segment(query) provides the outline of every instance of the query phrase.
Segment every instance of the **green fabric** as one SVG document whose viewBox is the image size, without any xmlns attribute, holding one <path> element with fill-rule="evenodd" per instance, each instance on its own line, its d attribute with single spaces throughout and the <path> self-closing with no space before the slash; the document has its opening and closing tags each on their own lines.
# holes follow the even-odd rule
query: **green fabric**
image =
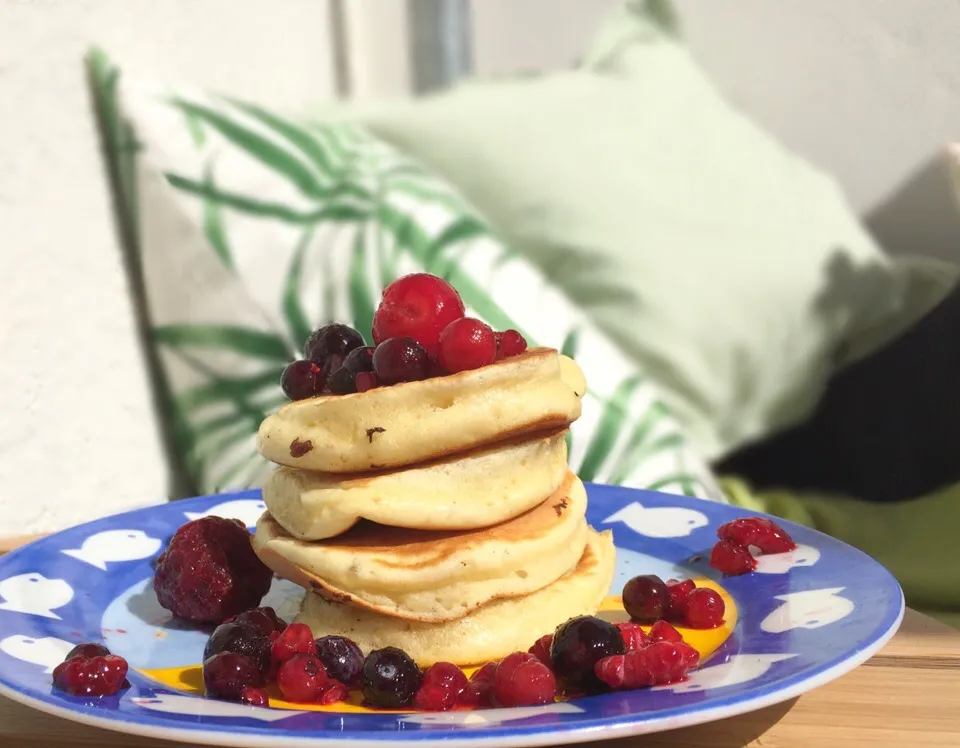
<svg viewBox="0 0 960 748">
<path fill-rule="evenodd" d="M 527 256 L 664 388 L 665 399 L 709 459 L 800 420 L 812 410 L 835 366 L 869 351 L 928 310 L 942 295 L 942 283 L 914 282 L 917 265 L 898 265 L 885 256 L 858 223 L 832 180 L 797 157 L 737 112 L 718 93 L 671 30 L 668 2 L 630 2 L 615 12 L 586 51 L 579 70 L 467 83 L 448 93 L 419 101 L 315 107 L 313 116 L 329 122 L 345 118 L 366 124 L 379 136 L 423 160 L 458 187 L 506 241 Z"/>
<path fill-rule="evenodd" d="M 960 485 L 951 485 L 914 500 L 892 503 L 871 503 L 840 495 L 782 490 L 757 492 L 739 478 L 727 477 L 722 480 L 722 487 L 732 504 L 753 511 L 764 512 L 814 528 L 856 547 L 873 557 L 891 571 L 901 584 L 908 605 L 960 628 L 960 566 L 957 562 L 957 534 L 960 529 Z"/>
</svg>

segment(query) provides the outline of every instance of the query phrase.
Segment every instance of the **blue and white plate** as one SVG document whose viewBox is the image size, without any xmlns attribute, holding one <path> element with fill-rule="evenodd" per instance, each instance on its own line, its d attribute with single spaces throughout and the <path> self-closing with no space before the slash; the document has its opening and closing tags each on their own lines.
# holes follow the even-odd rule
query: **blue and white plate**
<svg viewBox="0 0 960 748">
<path fill-rule="evenodd" d="M 187 520 L 207 514 L 237 517 L 252 525 L 264 508 L 257 492 L 195 498 L 110 517 L 53 535 L 0 558 L 0 693 L 48 713 L 87 724 L 147 736 L 227 746 L 320 746 L 344 742 L 355 748 L 413 742 L 418 745 L 537 746 L 649 733 L 728 717 L 790 699 L 845 674 L 877 652 L 894 634 L 905 610 L 901 590 L 892 576 L 868 556 L 820 533 L 782 522 L 800 546 L 792 553 L 761 558 L 759 572 L 723 580 L 703 562 L 720 524 L 748 513 L 727 506 L 658 493 L 590 485 L 588 519 L 597 529 L 613 528 L 617 549 L 617 572 L 611 593 L 618 594 L 627 578 L 644 572 L 669 577 L 707 577 L 718 583 L 735 603 L 737 622 L 698 671 L 685 682 L 659 688 L 606 694 L 541 707 L 426 714 L 372 713 L 350 706 L 313 710 L 251 707 L 208 699 L 191 692 L 207 634 L 172 620 L 158 605 L 151 587 L 152 563 L 174 531 Z M 98 639 L 130 662 L 130 688 L 111 698 L 94 699 L 70 696 L 51 688 L 51 671 L 75 643 Z M 302 591 L 278 580 L 266 601 L 289 619 Z"/>
</svg>

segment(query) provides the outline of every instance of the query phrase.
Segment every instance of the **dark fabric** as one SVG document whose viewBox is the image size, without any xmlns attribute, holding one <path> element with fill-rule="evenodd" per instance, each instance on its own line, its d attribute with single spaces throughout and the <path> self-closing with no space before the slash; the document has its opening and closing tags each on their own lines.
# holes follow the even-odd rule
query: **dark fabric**
<svg viewBox="0 0 960 748">
<path fill-rule="evenodd" d="M 837 491 L 866 500 L 882 502 L 916 498 L 947 483 L 960 481 L 960 285 L 945 300 L 896 341 L 833 377 L 815 414 L 803 424 L 734 453 L 715 467 L 722 474 L 742 475 L 758 489 L 777 487 Z"/>
</svg>

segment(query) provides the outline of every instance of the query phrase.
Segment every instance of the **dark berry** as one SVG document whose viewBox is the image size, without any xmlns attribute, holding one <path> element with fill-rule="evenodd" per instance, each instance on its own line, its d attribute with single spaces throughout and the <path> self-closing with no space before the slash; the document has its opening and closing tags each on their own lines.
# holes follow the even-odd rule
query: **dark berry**
<svg viewBox="0 0 960 748">
<path fill-rule="evenodd" d="M 550 652 L 553 636 L 552 634 L 548 634 L 541 637 L 528 651 L 532 655 L 549 667 L 552 667 Z"/>
<path fill-rule="evenodd" d="M 287 623 L 276 614 L 275 610 L 271 607 L 267 606 L 253 609 L 245 611 L 224 621 L 224 623 L 249 623 L 259 628 L 264 635 L 269 637 L 273 632 L 281 632 L 287 627 Z"/>
<path fill-rule="evenodd" d="M 322 393 L 325 385 L 325 377 L 319 365 L 311 361 L 299 360 L 291 363 L 286 366 L 281 377 L 281 386 L 284 393 L 290 400 L 295 401 L 313 397 Z"/>
<path fill-rule="evenodd" d="M 497 663 L 490 662 L 484 665 L 473 673 L 470 679 L 469 688 L 473 695 L 473 700 L 477 706 L 493 706 L 493 688 L 494 680 L 497 668 Z"/>
<path fill-rule="evenodd" d="M 357 391 L 356 378 L 359 374 L 373 372 L 373 358 L 374 348 L 364 346 L 352 350 L 343 361 L 342 365 L 331 375 L 328 384 L 329 390 L 335 394 L 350 394 Z"/>
<path fill-rule="evenodd" d="M 277 679 L 277 684 L 284 699 L 291 702 L 308 703 L 319 702 L 326 691 L 336 686 L 336 682 L 330 678 L 319 659 L 314 656 L 306 654 L 297 654 L 283 662 L 278 672 Z"/>
<path fill-rule="evenodd" d="M 602 659 L 595 666 L 595 675 L 608 686 L 615 689 L 629 689 L 662 685 L 682 680 L 690 669 L 694 668 L 699 662 L 699 654 L 693 647 L 681 642 L 660 641 L 652 644 L 642 649 Z"/>
<path fill-rule="evenodd" d="M 365 392 L 380 386 L 376 376 L 373 372 L 359 372 L 355 378 L 355 388 L 357 392 Z"/>
<path fill-rule="evenodd" d="M 581 616 L 569 620 L 556 629 L 551 646 L 551 657 L 554 673 L 568 684 L 591 688 L 597 685 L 594 680 L 594 665 L 599 659 L 626 652 L 624 640 L 616 627 L 611 623 L 593 616 Z"/>
<path fill-rule="evenodd" d="M 679 631 L 667 621 L 662 620 L 653 624 L 649 633 L 649 637 L 652 642 L 664 641 L 677 642 L 682 642 L 683 638 Z"/>
<path fill-rule="evenodd" d="M 269 697 L 267 693 L 264 689 L 255 687 L 248 686 L 243 688 L 241 694 L 241 702 L 253 706 L 265 707 L 269 706 Z"/>
<path fill-rule="evenodd" d="M 373 358 L 374 370 L 377 378 L 383 385 L 390 385 L 402 382 L 418 381 L 427 378 L 429 369 L 429 362 L 427 354 L 423 347 L 412 338 L 391 338 L 383 342 L 376 348 Z"/>
<path fill-rule="evenodd" d="M 664 617 L 670 621 L 681 622 L 685 620 L 685 610 L 687 597 L 696 587 L 695 582 L 690 579 L 681 581 L 675 580 L 668 580 L 667 585 L 669 597 L 669 604 Z"/>
<path fill-rule="evenodd" d="M 230 700 L 240 701 L 244 687 L 260 687 L 265 683 L 259 668 L 246 657 L 235 652 L 225 651 L 214 655 L 204 661 L 202 668 L 203 679 L 207 695 Z"/>
<path fill-rule="evenodd" d="M 651 642 L 650 638 L 638 624 L 630 622 L 624 623 L 616 623 L 615 625 L 619 631 L 623 639 L 626 650 L 629 651 L 642 648 Z"/>
<path fill-rule="evenodd" d="M 315 646 L 318 657 L 331 677 L 350 687 L 360 687 L 364 656 L 358 645 L 346 637 L 330 635 L 315 639 Z"/>
<path fill-rule="evenodd" d="M 410 337 L 417 341 L 427 352 L 431 358 L 436 358 L 440 334 L 451 322 L 464 316 L 464 305 L 457 291 L 443 279 L 424 273 L 419 273 L 403 277 L 393 282 L 384 290 L 381 302 L 373 318 L 372 329 L 374 343 L 378 345 L 393 337 Z"/>
<path fill-rule="evenodd" d="M 365 660 L 362 671 L 362 688 L 365 699 L 370 706 L 382 708 L 400 708 L 410 705 L 423 680 L 423 676 L 418 666 L 406 653 L 396 647 L 387 647 L 370 653 Z"/>
<path fill-rule="evenodd" d="M 492 329 L 487 325 L 479 320 L 471 318 L 462 318 L 450 323 L 442 332 L 439 339 L 439 362 L 446 371 L 453 373 L 481 368 L 494 362 L 497 351 L 496 338 Z"/>
<path fill-rule="evenodd" d="M 729 576 L 741 575 L 754 571 L 757 567 L 757 562 L 747 547 L 733 540 L 725 539 L 717 542 L 712 548 L 709 562 L 712 567 Z"/>
<path fill-rule="evenodd" d="M 744 546 L 754 546 L 764 553 L 772 554 L 791 551 L 796 548 L 796 544 L 788 534 L 772 520 L 760 517 L 751 517 L 732 521 L 719 526 L 717 534 L 721 540 L 732 540 Z"/>
<path fill-rule="evenodd" d="M 346 325 L 338 323 L 333 323 L 324 326 L 315 331 L 307 341 L 304 347 L 305 358 L 320 365 L 328 376 L 340 366 L 350 352 L 357 348 L 365 345 L 362 335 L 356 330 Z"/>
<path fill-rule="evenodd" d="M 634 621 L 642 623 L 652 623 L 664 617 L 670 603 L 670 596 L 666 585 L 660 577 L 653 575 L 645 575 L 632 578 L 625 585 L 622 592 L 622 601 L 626 611 Z"/>
<path fill-rule="evenodd" d="M 447 662 L 438 662 L 431 666 L 424 672 L 422 684 L 414 697 L 413 704 L 415 708 L 426 711 L 447 711 L 461 704 L 461 694 L 468 689 L 469 682 L 466 676 L 459 667 Z"/>
<path fill-rule="evenodd" d="M 110 651 L 103 645 L 99 643 L 88 642 L 79 644 L 69 651 L 64 660 L 64 662 L 74 657 L 79 656 L 85 658 L 110 655 Z"/>
<path fill-rule="evenodd" d="M 269 637 L 253 624 L 236 621 L 219 625 L 208 640 L 203 653 L 203 661 L 221 652 L 234 652 L 245 656 L 258 668 L 264 681 L 269 671 L 271 662 L 270 643 Z"/>
<path fill-rule="evenodd" d="M 316 656 L 317 652 L 314 637 L 308 625 L 301 623 L 293 623 L 288 625 L 282 633 L 272 642 L 271 649 L 272 658 L 276 661 L 282 663 L 298 654 Z"/>
<path fill-rule="evenodd" d="M 557 682 L 553 672 L 532 654 L 528 653 L 516 652 L 501 660 L 496 669 L 493 684 L 494 697 L 501 706 L 508 707 L 540 705 L 553 702 L 556 692 Z"/>
<path fill-rule="evenodd" d="M 497 360 L 516 356 L 526 351 L 528 345 L 526 340 L 518 331 L 510 329 L 504 332 L 500 332 L 496 333 L 497 350 Z"/>
<path fill-rule="evenodd" d="M 180 618 L 198 623 L 217 623 L 258 605 L 269 589 L 272 581 L 272 571 L 261 562 L 252 549 L 250 533 L 239 520 L 209 516 L 186 523 L 174 535 L 166 549 L 157 560 L 153 582 L 159 604 Z"/>
<path fill-rule="evenodd" d="M 692 628 L 716 628 L 723 623 L 725 611 L 725 604 L 720 594 L 715 590 L 708 588 L 697 588 L 691 592 L 686 601 L 686 624 Z"/>
<path fill-rule="evenodd" d="M 109 654 L 90 657 L 76 655 L 67 659 L 56 667 L 53 672 L 53 683 L 56 688 L 72 695 L 97 696 L 108 696 L 117 694 L 120 689 L 128 686 L 126 679 L 129 664 L 121 657 Z"/>
</svg>

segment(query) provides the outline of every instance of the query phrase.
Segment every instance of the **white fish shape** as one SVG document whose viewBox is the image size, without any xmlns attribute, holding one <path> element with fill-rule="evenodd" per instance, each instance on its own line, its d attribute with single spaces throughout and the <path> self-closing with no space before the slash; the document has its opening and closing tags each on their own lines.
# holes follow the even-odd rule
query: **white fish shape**
<svg viewBox="0 0 960 748">
<path fill-rule="evenodd" d="M 821 555 L 819 550 L 811 546 L 805 545 L 798 545 L 793 551 L 782 553 L 760 555 L 756 557 L 757 565 L 755 572 L 765 574 L 784 574 L 794 568 L 812 566 L 819 561 Z"/>
<path fill-rule="evenodd" d="M 638 502 L 633 502 L 604 520 L 605 524 L 621 522 L 637 533 L 652 538 L 672 538 L 688 536 L 695 530 L 708 525 L 708 519 L 704 514 L 696 510 L 682 507 L 668 507 L 646 508 Z"/>
<path fill-rule="evenodd" d="M 783 633 L 797 628 L 816 629 L 836 622 L 844 618 L 854 611 L 855 605 L 852 601 L 839 595 L 845 588 L 840 588 L 813 590 L 777 596 L 775 599 L 784 601 L 782 605 L 765 617 L 760 626 L 763 631 L 770 633 Z"/>
<path fill-rule="evenodd" d="M 62 550 L 64 554 L 85 562 L 102 570 L 107 570 L 107 563 L 138 560 L 152 556 L 159 550 L 162 544 L 161 540 L 151 537 L 139 530 L 111 530 L 95 534 L 87 538 L 79 549 Z"/>
<path fill-rule="evenodd" d="M 152 711 L 170 714 L 205 717 L 248 718 L 268 722 L 273 722 L 305 713 L 302 711 L 257 707 L 196 696 L 165 693 L 159 693 L 152 697 L 134 697 L 129 699 L 139 707 Z"/>
<path fill-rule="evenodd" d="M 549 714 L 570 714 L 579 713 L 584 710 L 569 702 L 559 702 L 543 706 L 521 707 L 455 712 L 437 712 L 413 714 L 402 718 L 403 722 L 419 724 L 439 725 L 476 726 L 487 726 Z"/>
<path fill-rule="evenodd" d="M 670 690 L 676 693 L 695 692 L 733 686 L 752 681 L 764 675 L 774 663 L 790 659 L 798 655 L 792 654 L 738 654 L 730 657 L 728 661 L 721 664 L 707 667 L 692 672 L 686 681 L 678 683 L 655 687 L 655 690 Z"/>
<path fill-rule="evenodd" d="M 0 605 L 0 610 L 30 614 L 59 620 L 61 617 L 52 611 L 67 604 L 74 598 L 74 589 L 63 579 L 49 579 L 37 572 L 30 572 L 5 579 L 0 584 L 0 597 L 4 598 Z"/>
<path fill-rule="evenodd" d="M 217 505 L 204 512 L 183 512 L 190 521 L 209 516 L 215 516 L 230 519 L 238 519 L 249 528 L 255 526 L 257 521 L 266 510 L 266 505 L 262 500 L 248 499 L 241 499 L 225 502 Z"/>
<path fill-rule="evenodd" d="M 0 650 L 10 656 L 25 662 L 44 667 L 47 673 L 52 672 L 54 668 L 64 660 L 66 655 L 76 645 L 55 637 L 48 637 L 37 639 L 22 635 L 13 635 L 0 640 Z"/>
</svg>

